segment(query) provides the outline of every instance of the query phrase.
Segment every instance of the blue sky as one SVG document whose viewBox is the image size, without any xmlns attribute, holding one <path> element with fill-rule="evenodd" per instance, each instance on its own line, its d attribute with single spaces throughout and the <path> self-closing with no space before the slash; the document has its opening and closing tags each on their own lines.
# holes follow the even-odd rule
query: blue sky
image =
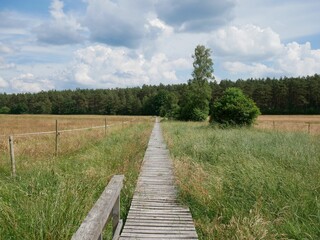
<svg viewBox="0 0 320 240">
<path fill-rule="evenodd" d="M 158 84 L 185 83 L 191 77 L 192 67 L 192 55 L 195 47 L 199 44 L 203 44 L 212 50 L 216 80 L 227 79 L 292 76 L 304 76 L 320 73 L 320 0 L 259 0 L 255 1 L 247 0 L 174 0 L 53 0 L 0 0 L 0 92 L 14 93 L 23 92 L 36 92 L 54 89 L 97 88 L 108 88 L 140 86 L 144 84 Z"/>
</svg>

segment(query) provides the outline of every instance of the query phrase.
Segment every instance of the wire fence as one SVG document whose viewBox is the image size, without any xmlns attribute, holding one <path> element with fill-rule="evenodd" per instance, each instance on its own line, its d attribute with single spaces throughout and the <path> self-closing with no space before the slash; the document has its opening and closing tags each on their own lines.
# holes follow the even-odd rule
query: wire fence
<svg viewBox="0 0 320 240">
<path fill-rule="evenodd" d="M 320 134 L 320 122 L 314 121 L 316 122 L 312 122 L 292 121 L 272 120 L 258 120 L 256 124 L 256 127 L 262 129 L 269 129 L 279 131 L 289 131 L 304 132 L 309 134 L 313 134 L 315 135 Z"/>
<path fill-rule="evenodd" d="M 88 131 L 98 129 L 104 129 L 104 136 L 106 136 L 109 128 L 116 126 L 120 126 L 124 127 L 126 124 L 130 124 L 136 121 L 136 119 L 132 119 L 129 121 L 118 121 L 115 123 L 107 124 L 107 119 L 104 119 L 104 125 L 77 128 L 63 129 L 59 129 L 59 121 L 55 119 L 55 131 L 30 132 L 21 133 L 7 134 L 0 134 L 0 138 L 7 139 L 9 144 L 7 149 L 4 145 L 0 150 L 8 151 L 10 156 L 11 174 L 14 178 L 16 175 L 16 171 L 15 148 L 15 141 L 18 142 L 18 139 L 25 138 L 31 137 L 51 135 L 55 135 L 54 145 L 55 143 L 54 152 L 54 156 L 58 156 L 59 150 L 59 143 L 61 140 L 61 133 L 68 133 L 84 131 Z M 44 141 L 44 144 L 52 144 L 52 140 L 48 141 Z M 33 146 L 37 144 L 32 143 Z M 29 141 L 29 146 L 31 143 Z M 6 155 L 6 153 L 3 154 Z"/>
</svg>

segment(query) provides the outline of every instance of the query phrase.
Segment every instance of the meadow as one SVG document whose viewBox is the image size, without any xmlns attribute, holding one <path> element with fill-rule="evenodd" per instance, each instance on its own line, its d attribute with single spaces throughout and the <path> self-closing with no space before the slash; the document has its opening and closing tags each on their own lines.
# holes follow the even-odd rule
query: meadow
<svg viewBox="0 0 320 240">
<path fill-rule="evenodd" d="M 17 166 L 17 172 L 20 168 L 24 169 L 43 162 L 47 163 L 53 159 L 56 154 L 61 155 L 71 154 L 76 151 L 88 145 L 98 142 L 111 132 L 120 130 L 129 125 L 144 122 L 152 121 L 150 117 L 111 116 L 81 115 L 20 115 L 0 115 L 0 172 L 3 170 L 7 171 L 10 167 L 9 160 L 10 158 L 9 153 L 8 136 L 13 134 L 15 155 Z M 56 153 L 56 120 L 58 124 L 58 148 Z M 105 124 L 107 124 L 107 128 L 105 130 Z"/>
<path fill-rule="evenodd" d="M 303 132 L 313 134 L 320 134 L 320 115 L 263 115 L 259 116 L 256 122 L 255 127 L 261 129 L 270 129 L 280 131 L 290 131 Z"/>
<path fill-rule="evenodd" d="M 200 239 L 320 239 L 320 136 L 302 132 L 278 131 L 254 128 L 231 129 L 221 129 L 210 126 L 206 123 L 178 122 L 163 122 L 164 135 L 173 159 L 177 184 L 179 188 L 179 198 L 182 203 L 189 206 L 195 221 L 197 231 Z"/>
<path fill-rule="evenodd" d="M 192 212 L 200 239 L 320 239 L 320 137 L 316 129 L 320 116 L 260 116 L 254 128 L 232 129 L 221 129 L 212 127 L 205 123 L 183 122 L 162 122 L 164 134 L 174 162 L 174 166 L 180 201 L 189 206 Z M 0 115 L 0 194 L 0 239 L 70 239 L 111 178 L 115 174 L 125 174 L 125 181 L 121 199 L 121 215 L 125 219 L 128 211 L 144 154 L 154 121 L 152 117 L 101 116 Z M 16 178 L 11 177 L 8 144 L 8 135 L 14 135 L 17 174 Z M 59 137 L 59 154 L 55 157 L 55 123 L 58 119 Z M 19 134 L 48 131 L 53 133 L 38 135 L 19 135 Z M 311 122 L 311 134 L 308 134 L 307 122 Z M 106 133 L 104 127 L 106 120 L 109 126 Z"/>
<path fill-rule="evenodd" d="M 125 121 L 133 119 L 133 117 L 107 117 L 108 123 L 119 123 L 107 129 L 107 135 L 103 129 L 96 129 L 62 133 L 60 145 L 60 151 L 57 157 L 53 155 L 54 145 L 51 144 L 55 136 L 51 134 L 36 136 L 23 136 L 15 138 L 17 169 L 17 177 L 13 178 L 10 174 L 9 159 L 5 151 L 1 152 L 2 156 L 0 168 L 0 239 L 70 239 L 72 235 L 77 229 L 113 175 L 118 174 L 125 174 L 125 180 L 121 198 L 121 215 L 124 219 L 128 211 L 143 157 L 152 128 L 154 119 L 147 117 L 139 117 L 129 124 L 121 124 Z M 16 134 L 28 132 L 51 131 L 55 124 L 56 116 L 9 116 L 1 116 L 1 132 L 5 129 L 7 134 L 13 132 L 7 129 L 12 126 Z M 66 122 L 64 129 L 95 126 L 104 124 L 104 117 L 96 116 L 77 117 L 73 116 L 59 116 L 59 123 Z M 2 144 L 8 145 L 6 137 Z M 6 146 L 1 147 L 6 150 Z"/>
</svg>

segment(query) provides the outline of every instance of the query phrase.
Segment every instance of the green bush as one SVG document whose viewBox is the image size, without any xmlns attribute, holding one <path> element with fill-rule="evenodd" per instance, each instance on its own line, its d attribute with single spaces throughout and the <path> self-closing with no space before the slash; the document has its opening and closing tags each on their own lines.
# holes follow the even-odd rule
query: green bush
<svg viewBox="0 0 320 240">
<path fill-rule="evenodd" d="M 10 108 L 9 108 L 6 106 L 2 107 L 0 109 L 0 114 L 6 114 L 10 113 Z"/>
<path fill-rule="evenodd" d="M 249 126 L 253 124 L 253 123 L 260 113 L 260 111 L 253 100 L 245 96 L 241 90 L 237 88 L 229 88 L 224 92 L 223 96 L 214 102 L 211 116 L 210 121 L 213 123 L 217 123 L 225 125 Z"/>
</svg>

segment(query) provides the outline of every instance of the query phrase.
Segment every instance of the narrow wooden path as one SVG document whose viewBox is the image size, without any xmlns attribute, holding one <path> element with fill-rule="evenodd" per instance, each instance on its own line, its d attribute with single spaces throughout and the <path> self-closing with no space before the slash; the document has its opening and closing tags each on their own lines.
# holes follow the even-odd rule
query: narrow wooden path
<svg viewBox="0 0 320 240">
<path fill-rule="evenodd" d="M 175 186 L 171 159 L 163 139 L 159 121 L 157 119 L 151 135 L 145 155 L 143 164 L 129 212 L 128 217 L 121 235 L 120 240 L 133 239 L 198 239 L 191 214 L 188 208 L 178 204 L 176 199 L 177 191 Z"/>
</svg>

